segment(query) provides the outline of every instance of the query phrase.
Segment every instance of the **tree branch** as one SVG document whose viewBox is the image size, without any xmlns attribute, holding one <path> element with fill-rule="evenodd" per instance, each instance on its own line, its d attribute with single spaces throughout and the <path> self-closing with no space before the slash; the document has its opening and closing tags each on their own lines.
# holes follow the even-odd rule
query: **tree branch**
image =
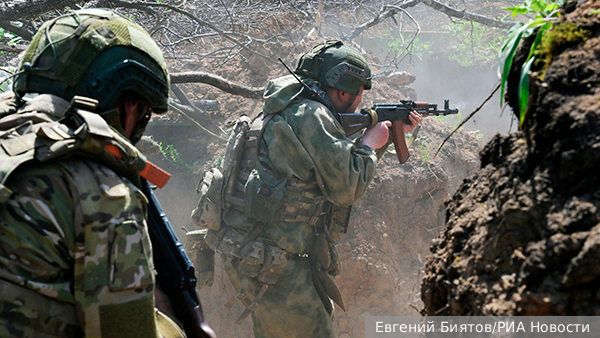
<svg viewBox="0 0 600 338">
<path fill-rule="evenodd" d="M 186 72 L 184 73 L 180 73 L 170 74 L 171 79 L 171 83 L 175 84 L 182 83 L 190 83 L 192 82 L 208 84 L 228 93 L 252 99 L 261 100 L 264 88 L 247 87 L 242 85 L 236 84 L 219 76 L 203 72 Z"/>
<path fill-rule="evenodd" d="M 213 30 L 218 33 L 226 39 L 233 43 L 237 45 L 241 48 L 259 56 L 270 61 L 273 61 L 271 59 L 263 54 L 256 51 L 248 47 L 248 43 L 244 44 L 233 38 L 226 32 L 223 31 L 216 26 L 208 22 L 201 19 L 187 11 L 171 5 L 155 2 L 132 2 L 120 0 L 109 0 L 112 4 L 128 8 L 144 9 L 150 6 L 161 7 L 168 8 L 175 12 L 179 13 L 188 17 L 200 24 Z M 250 43 L 254 39 L 249 36 L 245 36 L 250 39 Z"/>
<path fill-rule="evenodd" d="M 31 41 L 34 35 L 35 34 L 26 29 L 13 24 L 9 21 L 5 20 L 0 20 L 0 27 L 1 27 L 10 32 L 22 38 L 27 41 Z"/>
<path fill-rule="evenodd" d="M 220 136 L 212 132 L 188 115 L 190 106 L 181 105 L 175 102 L 170 102 L 169 104 L 170 108 L 178 113 L 190 122 L 196 126 L 203 132 L 217 140 L 221 142 L 227 142 L 227 139 Z"/>
<path fill-rule="evenodd" d="M 453 17 L 466 20 L 471 21 L 477 22 L 488 26 L 505 29 L 509 29 L 513 26 L 515 22 L 507 21 L 500 20 L 491 18 L 485 16 L 464 11 L 460 11 L 445 5 L 437 1 L 433 0 L 422 0 L 422 3 L 430 7 L 435 10 L 439 11 Z"/>
<path fill-rule="evenodd" d="M 5 52 L 18 53 L 22 52 L 26 50 L 27 46 L 22 46 L 4 45 L 0 45 L 0 52 Z"/>
<path fill-rule="evenodd" d="M 63 9 L 66 7 L 71 7 L 77 4 L 86 2 L 81 0 L 14 0 L 10 1 L 4 1 L 0 2 L 0 20 L 5 21 L 16 21 L 21 20 L 26 17 L 34 17 L 55 9 Z"/>
<path fill-rule="evenodd" d="M 401 9 L 403 9 L 415 6 L 425 0 L 413 0 L 402 4 L 398 6 L 384 6 L 379 14 L 370 21 L 362 24 L 356 27 L 350 34 L 342 36 L 342 40 L 346 40 L 350 41 L 367 29 L 377 25 L 384 20 L 395 15 Z"/>
</svg>

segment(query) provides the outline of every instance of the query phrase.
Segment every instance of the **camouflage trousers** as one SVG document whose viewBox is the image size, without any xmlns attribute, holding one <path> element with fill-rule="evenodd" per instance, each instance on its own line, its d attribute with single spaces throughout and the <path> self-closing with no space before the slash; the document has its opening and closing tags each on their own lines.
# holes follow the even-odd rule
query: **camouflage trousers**
<svg viewBox="0 0 600 338">
<path fill-rule="evenodd" d="M 282 337 L 291 338 L 333 338 L 338 337 L 333 327 L 332 316 L 328 312 L 322 302 L 312 281 L 310 265 L 307 257 L 292 256 L 288 261 L 277 281 L 274 285 L 270 285 L 258 302 L 259 306 L 252 314 L 255 338 L 278 338 Z M 240 259 L 233 259 L 231 265 L 225 264 L 225 270 L 235 290 L 239 291 L 244 277 L 237 269 Z M 247 296 L 243 301 L 245 306 L 250 305 L 263 286 L 255 279 L 250 279 L 247 290 Z M 227 261 L 224 255 L 222 260 Z"/>
</svg>

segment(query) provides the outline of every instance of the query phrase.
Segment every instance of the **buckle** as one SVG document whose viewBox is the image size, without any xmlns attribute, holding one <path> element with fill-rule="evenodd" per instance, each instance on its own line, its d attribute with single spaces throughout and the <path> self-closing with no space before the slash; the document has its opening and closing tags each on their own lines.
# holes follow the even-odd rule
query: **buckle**
<svg viewBox="0 0 600 338">
<path fill-rule="evenodd" d="M 312 216 L 309 221 L 309 224 L 313 226 L 315 226 L 318 221 L 320 216 Z"/>
</svg>

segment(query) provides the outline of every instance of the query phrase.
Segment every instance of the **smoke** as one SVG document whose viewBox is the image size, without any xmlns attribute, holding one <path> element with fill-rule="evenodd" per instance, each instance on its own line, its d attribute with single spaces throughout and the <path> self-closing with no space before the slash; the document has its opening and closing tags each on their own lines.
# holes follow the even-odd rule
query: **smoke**
<svg viewBox="0 0 600 338">
<path fill-rule="evenodd" d="M 460 115 L 456 117 L 449 117 L 447 121 L 450 125 L 456 125 L 483 103 L 496 87 L 499 82 L 496 72 L 495 65 L 479 66 L 461 66 L 458 62 L 450 60 L 444 55 L 434 54 L 424 59 L 415 61 L 414 65 L 405 69 L 416 76 L 415 82 L 411 85 L 417 92 L 418 100 L 437 103 L 449 98 L 451 107 L 459 108 Z M 509 108 L 503 110 L 500 106 L 500 95 L 498 91 L 482 108 L 477 114 L 462 127 L 468 131 L 472 131 L 478 134 L 486 141 L 490 140 L 496 133 L 505 134 L 515 130 L 517 125 Z"/>
</svg>

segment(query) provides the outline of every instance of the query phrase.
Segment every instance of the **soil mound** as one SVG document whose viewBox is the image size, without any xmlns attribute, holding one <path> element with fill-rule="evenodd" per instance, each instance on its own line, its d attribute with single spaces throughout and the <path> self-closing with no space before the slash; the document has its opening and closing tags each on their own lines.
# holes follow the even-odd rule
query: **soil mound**
<svg viewBox="0 0 600 338">
<path fill-rule="evenodd" d="M 596 13 L 600 5 L 598 1 L 567 1 L 562 10 L 562 15 L 549 34 L 543 62 L 536 64 L 527 121 L 521 132 L 493 138 L 485 147 L 481 155 L 481 169 L 463 182 L 447 205 L 446 224 L 431 248 L 432 255 L 427 261 L 421 296 L 425 306 L 422 312 L 426 315 L 521 315 L 525 316 L 554 315 L 600 315 L 600 197 L 598 169 L 600 165 L 600 18 Z M 512 72 L 520 70 L 527 48 L 522 48 Z M 509 93 L 514 92 L 517 84 L 512 81 Z M 515 107 L 514 97 L 509 97 L 509 102 Z"/>
</svg>

